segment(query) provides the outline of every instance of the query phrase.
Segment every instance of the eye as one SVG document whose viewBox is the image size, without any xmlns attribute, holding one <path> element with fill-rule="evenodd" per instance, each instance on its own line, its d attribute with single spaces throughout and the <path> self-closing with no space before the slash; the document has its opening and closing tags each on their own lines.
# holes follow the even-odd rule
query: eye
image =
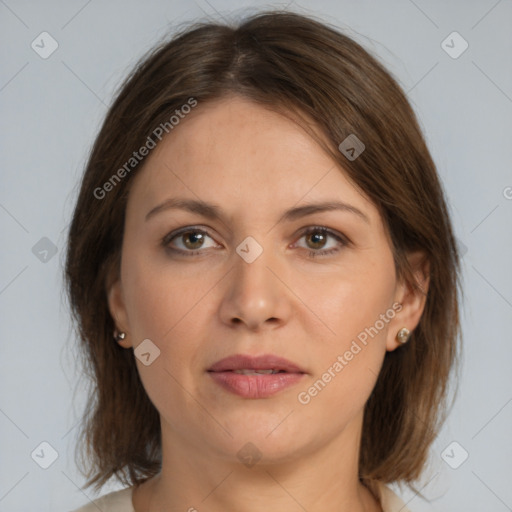
<svg viewBox="0 0 512 512">
<path fill-rule="evenodd" d="M 318 226 L 314 226 L 309 228 L 301 234 L 300 240 L 304 239 L 306 244 L 306 245 L 299 246 L 309 250 L 309 257 L 324 256 L 335 253 L 339 251 L 348 244 L 348 241 L 341 235 L 325 227 Z"/>
<path fill-rule="evenodd" d="M 176 254 L 190 256 L 199 255 L 207 249 L 222 247 L 209 235 L 207 231 L 192 226 L 188 226 L 177 231 L 173 231 L 162 239 L 162 245 L 169 251 Z M 298 247 L 308 250 L 308 257 L 326 256 L 339 251 L 350 242 L 342 235 L 323 226 L 312 226 L 303 231 L 299 240 L 305 239 L 305 245 L 297 244 Z"/>
<path fill-rule="evenodd" d="M 188 256 L 198 254 L 200 249 L 207 249 L 219 246 L 206 231 L 192 227 L 188 227 L 175 232 L 173 232 L 168 235 L 162 240 L 162 244 L 168 249 L 173 252 L 183 254 Z"/>
</svg>

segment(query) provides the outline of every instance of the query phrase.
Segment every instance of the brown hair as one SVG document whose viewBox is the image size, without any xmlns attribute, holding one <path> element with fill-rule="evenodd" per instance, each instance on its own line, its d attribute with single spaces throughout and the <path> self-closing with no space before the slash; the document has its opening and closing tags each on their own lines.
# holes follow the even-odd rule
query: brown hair
<svg viewBox="0 0 512 512">
<path fill-rule="evenodd" d="M 200 104 L 235 93 L 275 110 L 302 118 L 304 125 L 311 119 L 325 136 L 317 140 L 379 210 L 390 235 L 398 276 L 416 285 L 405 257 L 408 251 L 423 250 L 430 265 L 430 282 L 424 313 L 409 342 L 396 351 L 387 353 L 376 386 L 365 407 L 359 470 L 361 479 L 411 483 L 419 477 L 426 463 L 429 448 L 444 417 L 449 374 L 458 353 L 459 327 L 458 295 L 459 285 L 459 259 L 445 200 L 435 168 L 414 113 L 398 84 L 379 62 L 352 39 L 320 21 L 291 12 L 275 11 L 255 14 L 234 27 L 215 23 L 198 23 L 186 27 L 170 41 L 162 43 L 143 58 L 120 89 L 96 139 L 88 161 L 70 229 L 66 266 L 68 292 L 89 374 L 93 383 L 82 431 L 88 469 L 88 484 L 99 488 L 112 476 L 131 486 L 155 475 L 161 468 L 161 447 L 159 414 L 147 396 L 138 375 L 133 353 L 120 347 L 111 337 L 115 326 L 108 310 L 106 291 L 110 279 L 118 273 L 129 184 L 142 164 L 135 165 L 113 183 L 112 177 L 152 135 L 156 129 L 192 98 Z M 367 146 L 362 154 L 351 162 L 337 148 L 349 134 L 354 134 Z M 110 180 L 107 194 L 95 192 Z"/>
</svg>

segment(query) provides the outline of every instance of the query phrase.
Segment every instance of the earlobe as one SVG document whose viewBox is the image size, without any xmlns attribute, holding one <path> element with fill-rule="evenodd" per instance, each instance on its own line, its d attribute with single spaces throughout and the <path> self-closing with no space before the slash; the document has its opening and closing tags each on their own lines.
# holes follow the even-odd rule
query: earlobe
<svg viewBox="0 0 512 512">
<path fill-rule="evenodd" d="M 389 327 L 388 335 L 386 343 L 386 350 L 393 351 L 408 341 L 419 323 L 425 307 L 429 283 L 429 263 L 423 252 L 410 253 L 407 257 L 412 273 L 412 281 L 404 279 L 397 288 L 395 299 L 401 304 L 401 308 L 393 320 Z"/>
<path fill-rule="evenodd" d="M 131 343 L 129 334 L 129 328 L 128 319 L 125 306 L 122 288 L 120 280 L 119 279 L 112 283 L 107 292 L 107 299 L 110 313 L 116 326 L 112 336 L 115 341 L 125 348 L 131 347 Z"/>
</svg>

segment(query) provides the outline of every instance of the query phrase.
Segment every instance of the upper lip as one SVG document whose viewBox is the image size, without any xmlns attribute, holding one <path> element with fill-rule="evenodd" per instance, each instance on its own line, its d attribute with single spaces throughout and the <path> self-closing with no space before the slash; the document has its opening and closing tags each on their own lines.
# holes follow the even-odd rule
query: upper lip
<svg viewBox="0 0 512 512">
<path fill-rule="evenodd" d="M 263 370 L 273 369 L 274 370 L 280 370 L 292 373 L 306 373 L 304 369 L 284 358 L 272 354 L 268 355 L 254 356 L 242 354 L 235 354 L 222 359 L 218 361 L 209 368 L 208 371 L 213 372 L 231 371 L 244 369 Z"/>
</svg>

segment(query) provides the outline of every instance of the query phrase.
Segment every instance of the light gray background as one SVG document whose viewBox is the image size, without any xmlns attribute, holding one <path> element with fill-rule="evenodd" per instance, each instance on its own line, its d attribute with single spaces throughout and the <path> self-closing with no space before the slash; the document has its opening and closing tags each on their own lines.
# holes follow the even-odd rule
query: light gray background
<svg viewBox="0 0 512 512">
<path fill-rule="evenodd" d="M 140 55 L 180 22 L 206 16 L 234 18 L 243 13 L 267 7 L 285 7 L 285 3 L 238 2 L 225 0 L 82 1 L 30 1 L 0 0 L 1 59 L 0 86 L 2 148 L 1 153 L 0 223 L 2 231 L 0 283 L 1 334 L 0 419 L 0 512 L 67 510 L 88 501 L 79 487 L 84 483 L 73 461 L 76 427 L 84 400 L 83 384 L 77 386 L 78 373 L 69 319 L 62 294 L 62 271 L 66 230 L 85 158 L 116 87 Z M 512 317 L 512 171 L 512 30 L 512 0 L 451 1 L 399 0 L 380 2 L 345 0 L 310 0 L 292 3 L 291 9 L 316 15 L 337 25 L 378 56 L 400 81 L 417 112 L 447 192 L 457 236 L 466 251 L 463 261 L 465 292 L 463 323 L 465 349 L 458 401 L 432 450 L 431 467 L 425 474 L 423 493 L 432 500 L 429 504 L 405 489 L 401 493 L 413 511 L 512 511 L 512 454 L 511 435 L 512 413 L 511 341 Z M 48 59 L 42 59 L 30 46 L 42 31 L 48 31 L 60 46 Z M 51 444 L 58 453 L 58 459 L 45 471 L 30 456 L 43 440 Z M 441 42 L 455 30 L 469 43 L 469 48 L 455 60 L 441 48 Z M 455 440 L 470 456 L 458 469 L 451 469 L 440 454 Z M 43 236 L 57 246 L 57 254 L 43 263 L 31 250 Z M 456 463 L 463 453 L 457 447 L 447 453 Z"/>
</svg>

